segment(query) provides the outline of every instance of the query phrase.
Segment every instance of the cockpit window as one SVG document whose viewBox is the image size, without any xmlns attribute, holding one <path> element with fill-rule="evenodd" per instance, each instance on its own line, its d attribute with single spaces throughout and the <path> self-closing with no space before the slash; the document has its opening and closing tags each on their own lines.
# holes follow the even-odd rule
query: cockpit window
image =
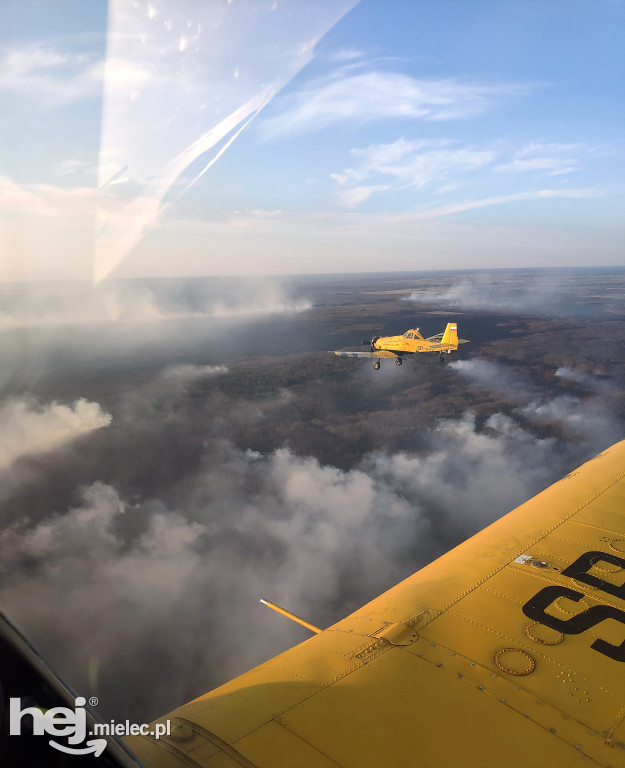
<svg viewBox="0 0 625 768">
<path fill-rule="evenodd" d="M 414 337 L 413 333 L 407 333 L 407 337 L 408 339 L 412 339 Z"/>
</svg>

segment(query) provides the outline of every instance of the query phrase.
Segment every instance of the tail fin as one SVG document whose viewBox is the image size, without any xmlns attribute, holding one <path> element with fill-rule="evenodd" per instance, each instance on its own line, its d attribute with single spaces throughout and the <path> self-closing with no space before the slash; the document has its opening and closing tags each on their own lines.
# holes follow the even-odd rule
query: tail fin
<svg viewBox="0 0 625 768">
<path fill-rule="evenodd" d="M 445 345 L 449 345 L 453 349 L 457 349 L 458 345 L 457 325 L 454 321 L 447 324 L 447 325 L 444 333 L 441 340 L 441 344 Z"/>
</svg>

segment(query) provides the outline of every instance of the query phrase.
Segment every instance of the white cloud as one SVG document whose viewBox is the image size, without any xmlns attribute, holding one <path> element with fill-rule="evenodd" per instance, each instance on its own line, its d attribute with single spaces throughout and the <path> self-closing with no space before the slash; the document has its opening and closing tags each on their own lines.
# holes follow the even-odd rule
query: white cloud
<svg viewBox="0 0 625 768">
<path fill-rule="evenodd" d="M 368 197 L 372 192 L 390 189 L 424 188 L 435 183 L 440 185 L 448 182 L 457 183 L 456 178 L 492 163 L 496 155 L 494 151 L 452 146 L 453 142 L 443 141 L 409 141 L 401 138 L 389 144 L 372 145 L 363 149 L 353 149 L 350 154 L 361 161 L 357 165 L 332 176 L 342 188 L 340 195 L 343 202 L 353 207 Z M 362 181 L 375 180 L 375 185 L 362 185 Z"/>
<path fill-rule="evenodd" d="M 501 183 L 503 171 L 514 172 L 538 170 L 549 176 L 563 175 L 579 168 L 578 160 L 572 155 L 591 151 L 583 144 L 534 144 L 516 151 L 512 162 L 494 164 L 505 155 L 510 156 L 510 151 L 499 142 L 485 146 L 462 145 L 456 140 L 442 139 L 408 140 L 402 137 L 393 142 L 352 149 L 350 155 L 359 162 L 331 175 L 341 189 L 338 196 L 344 204 L 353 207 L 370 195 L 371 191 L 419 189 L 431 186 L 436 194 L 446 194 L 475 181 L 483 186 L 486 172 L 494 183 Z M 490 196 L 474 200 L 462 200 L 438 207 L 404 214 L 415 220 L 441 217 L 481 207 L 525 200 L 547 198 L 583 199 L 601 195 L 602 191 L 596 188 L 570 188 L 538 189 Z M 497 179 L 490 175 L 493 171 L 499 172 Z"/>
<path fill-rule="evenodd" d="M 386 190 L 390 187 L 386 185 L 371 185 L 369 186 L 358 186 L 342 190 L 339 193 L 339 197 L 342 205 L 350 208 L 354 208 L 369 198 L 373 193 Z"/>
<path fill-rule="evenodd" d="M 329 61 L 340 62 L 351 62 L 365 58 L 366 54 L 364 51 L 354 48 L 344 48 L 334 51 L 329 57 Z"/>
<path fill-rule="evenodd" d="M 88 216 L 93 218 L 95 214 L 95 189 L 87 187 L 63 187 L 47 184 L 20 184 L 5 176 L 0 176 L 0 204 L 1 218 L 10 219 L 17 214 L 30 217 L 73 218 Z"/>
<path fill-rule="evenodd" d="M 439 218 L 475 209 L 494 205 L 498 205 L 525 200 L 552 199 L 558 198 L 567 199 L 585 199 L 603 196 L 603 192 L 596 188 L 580 188 L 576 189 L 542 189 L 516 193 L 454 203 L 413 213 L 401 214 L 396 218 L 417 221 Z"/>
<path fill-rule="evenodd" d="M 374 145 L 351 150 L 351 155 L 360 161 L 355 165 L 331 176 L 341 188 L 339 196 L 344 204 L 353 207 L 369 197 L 372 192 L 390 189 L 419 189 L 435 186 L 435 192 L 451 192 L 471 179 L 471 175 L 478 170 L 483 177 L 484 171 L 509 169 L 512 164 L 493 166 L 501 151 L 500 147 L 478 148 L 471 146 L 458 146 L 458 142 L 441 139 L 412 141 L 400 138 L 391 143 Z M 600 196 L 601 191 L 594 188 L 539 189 L 456 202 L 430 209 L 404 214 L 408 219 L 421 220 L 446 216 L 481 207 L 533 199 L 556 198 L 582 199 Z M 553 158 L 528 158 L 514 162 L 536 163 L 536 167 L 550 170 L 550 175 L 564 172 L 564 167 L 573 170 L 573 165 L 562 157 L 557 163 Z M 547 145 L 571 149 L 579 145 Z M 532 151 L 538 152 L 543 146 L 533 145 Z M 523 149 L 516 155 L 524 155 Z"/>
<path fill-rule="evenodd" d="M 290 132 L 316 130 L 341 120 L 366 121 L 382 119 L 401 118 L 435 121 L 466 119 L 487 111 L 497 98 L 519 92 L 520 87 L 512 85 L 487 85 L 471 84 L 452 79 L 440 80 L 417 79 L 401 73 L 372 71 L 344 77 L 342 71 L 326 79 L 317 81 L 291 98 L 283 114 L 265 121 L 264 128 L 267 137 L 277 137 Z"/>
<path fill-rule="evenodd" d="M 364 179 L 376 176 L 388 176 L 407 186 L 422 187 L 435 181 L 445 180 L 450 173 L 461 173 L 480 168 L 492 162 L 495 156 L 495 152 L 488 150 L 480 150 L 468 147 L 459 148 L 448 146 L 451 142 L 431 142 L 425 141 L 413 142 L 400 139 L 391 144 L 373 145 L 365 149 L 352 150 L 352 155 L 361 159 L 361 163 L 355 168 L 344 172 L 355 179 Z"/>
<path fill-rule="evenodd" d="M 588 150 L 583 144 L 563 144 L 551 143 L 545 144 L 533 143 L 515 152 L 513 161 L 496 166 L 494 170 L 501 172 L 520 173 L 535 171 L 540 171 L 552 176 L 567 174 L 580 169 L 579 155 L 583 152 Z"/>
<path fill-rule="evenodd" d="M 25 95 L 36 100 L 38 104 L 46 106 L 61 106 L 87 98 L 93 98 L 99 95 L 101 86 L 102 64 L 97 55 L 64 51 L 45 45 L 28 44 L 11 48 L 0 54 L 0 90 L 9 91 Z"/>
<path fill-rule="evenodd" d="M 113 417 L 102 410 L 99 404 L 82 399 L 76 401 L 72 406 L 64 405 L 54 402 L 47 405 L 41 405 L 26 399 L 4 401 L 0 408 L 0 422 L 3 426 L 0 448 L 0 468 L 7 468 L 15 459 L 25 455 L 53 450 L 77 436 L 109 425 Z"/>
</svg>

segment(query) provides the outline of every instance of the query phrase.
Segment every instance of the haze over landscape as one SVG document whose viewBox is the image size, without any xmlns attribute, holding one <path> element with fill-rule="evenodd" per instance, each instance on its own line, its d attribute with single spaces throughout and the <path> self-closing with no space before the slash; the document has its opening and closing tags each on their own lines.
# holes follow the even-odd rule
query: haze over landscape
<svg viewBox="0 0 625 768">
<path fill-rule="evenodd" d="M 277 284 L 206 279 L 104 283 L 96 290 L 55 283 L 22 293 L 13 286 L 4 289 L 3 371 L 0 566 L 0 604 L 78 690 L 99 695 L 101 716 L 149 718 L 195 696 L 308 635 L 260 606 L 260 596 L 284 604 L 320 626 L 329 625 L 503 514 L 624 435 L 625 360 L 623 351 L 625 269 L 568 272 L 408 273 L 292 278 Z M 426 336 L 440 331 L 448 319 L 456 319 L 467 344 L 446 364 L 423 354 L 399 368 L 385 360 L 377 373 L 367 361 L 337 359 L 325 350 L 359 346 L 362 339 L 419 325 Z M 536 311 L 537 289 L 551 310 Z"/>
<path fill-rule="evenodd" d="M 331 624 L 625 436 L 625 270 L 623 266 L 623 104 L 617 97 L 624 13 L 622 2 L 383 3 L 183 2 L 49 4 L 30 0 L 6 3 L 0 34 L 0 296 L 0 608 L 40 649 L 77 692 L 99 697 L 98 716 L 148 721 L 308 636 L 258 605 L 260 596 L 283 605 L 322 627 Z M 362 340 L 419 326 L 425 337 L 439 332 L 453 319 L 466 343 L 443 364 L 430 354 L 375 372 L 367 361 L 336 359 L 327 350 L 362 347 Z"/>
</svg>

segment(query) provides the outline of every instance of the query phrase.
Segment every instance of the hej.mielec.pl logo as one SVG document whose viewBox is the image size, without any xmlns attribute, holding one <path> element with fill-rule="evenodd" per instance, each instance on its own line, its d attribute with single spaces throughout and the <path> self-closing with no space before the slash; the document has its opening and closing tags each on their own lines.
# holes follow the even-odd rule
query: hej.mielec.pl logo
<svg viewBox="0 0 625 768">
<path fill-rule="evenodd" d="M 84 708 L 86 701 L 84 697 L 76 697 L 75 702 L 75 710 L 65 707 L 54 707 L 46 711 L 34 706 L 21 709 L 21 698 L 11 698 L 9 706 L 10 730 L 10 736 L 20 736 L 22 731 L 22 719 L 26 717 L 32 718 L 32 734 L 37 735 L 47 735 L 57 737 L 67 737 L 67 745 L 61 744 L 50 738 L 49 745 L 61 751 L 75 755 L 92 753 L 96 756 L 100 756 L 108 744 L 105 738 L 89 740 L 84 747 L 75 746 L 83 743 L 87 735 L 87 727 L 86 712 Z"/>
</svg>

